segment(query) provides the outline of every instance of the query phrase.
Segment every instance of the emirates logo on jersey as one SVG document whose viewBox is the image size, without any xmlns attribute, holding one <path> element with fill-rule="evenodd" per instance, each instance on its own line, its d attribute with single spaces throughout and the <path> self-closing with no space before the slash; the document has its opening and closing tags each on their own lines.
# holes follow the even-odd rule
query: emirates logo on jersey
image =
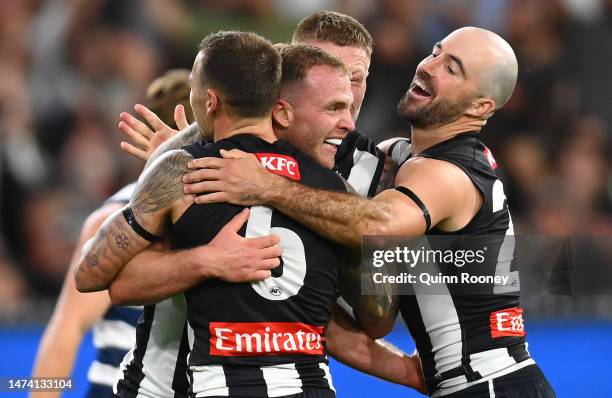
<svg viewBox="0 0 612 398">
<path fill-rule="evenodd" d="M 324 355 L 324 327 L 310 325 L 302 323 L 282 322 L 248 323 L 220 322 L 211 322 L 209 326 L 210 336 L 210 355 L 221 356 L 251 356 L 274 355 L 292 355 L 296 354 L 315 355 Z"/>
<path fill-rule="evenodd" d="M 525 336 L 524 324 L 522 315 L 523 311 L 521 307 L 515 307 L 513 308 L 497 311 L 490 314 L 491 335 L 494 338 L 512 336 Z"/>
<path fill-rule="evenodd" d="M 255 155 L 266 169 L 271 172 L 291 179 L 296 181 L 300 181 L 301 177 L 298 163 L 293 157 L 274 153 L 256 153 Z"/>
<path fill-rule="evenodd" d="M 492 169 L 495 170 L 498 166 L 492 154 L 492 153 L 488 147 L 485 147 L 484 152 L 484 154 Z"/>
</svg>

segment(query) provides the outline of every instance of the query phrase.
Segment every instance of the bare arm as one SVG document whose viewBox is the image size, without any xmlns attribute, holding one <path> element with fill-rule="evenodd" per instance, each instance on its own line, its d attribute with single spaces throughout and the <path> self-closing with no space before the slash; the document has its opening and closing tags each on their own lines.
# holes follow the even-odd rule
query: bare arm
<svg viewBox="0 0 612 398">
<path fill-rule="evenodd" d="M 84 334 L 93 324 L 98 319 L 106 312 L 110 305 L 110 300 L 107 292 L 98 292 L 91 294 L 82 294 L 76 290 L 72 273 L 68 272 L 52 317 L 46 328 L 40 343 L 33 371 L 32 377 L 67 377 L 71 374 L 77 352 Z M 76 264 L 82 244 L 93 236 L 105 219 L 122 206 L 118 204 L 110 204 L 101 208 L 90 216 L 83 226 L 79 240 L 73 256 L 71 270 Z M 30 393 L 30 397 L 60 397 L 60 392 L 38 393 Z"/>
<path fill-rule="evenodd" d="M 332 310 L 332 318 L 326 333 L 326 346 L 328 353 L 337 360 L 357 370 L 388 381 L 413 388 L 421 392 L 425 392 L 426 388 L 418 356 L 409 356 L 384 341 L 378 341 L 371 338 L 362 330 L 355 323 L 344 311 L 335 305 Z"/>
<path fill-rule="evenodd" d="M 393 329 L 399 310 L 399 297 L 395 290 L 395 285 L 391 284 L 378 284 L 370 283 L 366 290 L 372 294 L 362 294 L 363 284 L 371 279 L 362 280 L 362 273 L 359 253 L 356 251 L 347 253 L 345 260 L 340 270 L 339 277 L 339 284 L 341 295 L 350 305 L 356 313 L 361 327 L 369 336 L 376 339 L 381 338 L 388 334 Z"/>
<path fill-rule="evenodd" d="M 195 122 L 190 125 L 162 143 L 152 152 L 146 163 L 145 168 L 151 164 L 163 154 L 171 150 L 177 150 L 187 145 L 203 141 L 197 124 Z"/>
<path fill-rule="evenodd" d="M 185 150 L 169 151 L 161 157 L 143 173 L 129 205 L 133 212 L 136 220 L 144 230 L 154 235 L 161 236 L 171 221 L 172 211 L 178 211 L 185 208 L 191 203 L 191 199 L 183 194 L 181 179 L 186 170 L 186 163 L 194 158 Z M 93 238 L 85 244 L 81 258 L 75 276 L 76 287 L 81 292 L 103 290 L 107 288 L 128 261 L 151 245 L 151 242 L 140 236 L 129 224 L 120 210 L 111 216 L 101 227 Z"/>
<path fill-rule="evenodd" d="M 186 193 L 209 192 L 208 194 L 195 197 L 196 203 L 227 202 L 246 205 L 263 204 L 274 207 L 330 239 L 350 247 L 359 247 L 363 235 L 393 235 L 416 236 L 424 234 L 426 225 L 422 210 L 407 196 L 394 189 L 385 190 L 371 199 L 364 199 L 353 195 L 310 188 L 268 172 L 260 166 L 256 158 L 252 155 L 235 150 L 229 152 L 221 151 L 224 159 L 204 158 L 190 163 L 191 168 L 205 167 L 185 175 Z M 428 207 L 432 227 L 442 222 L 446 229 L 465 224 L 477 211 L 481 202 L 479 193 L 466 174 L 457 167 L 447 162 L 423 158 L 412 158 L 404 164 L 397 174 L 395 185 L 401 185 L 413 191 Z"/>
<path fill-rule="evenodd" d="M 255 238 L 244 238 L 237 233 L 248 219 L 249 210 L 245 209 L 226 224 L 209 244 L 188 250 L 169 252 L 161 245 L 157 245 L 138 254 L 125 266 L 109 288 L 111 299 L 114 305 L 134 305 L 155 303 L 188 289 L 208 278 L 218 278 L 231 282 L 244 282 L 267 279 L 270 275 L 270 270 L 279 265 L 281 252 L 278 246 L 279 239 L 277 235 L 271 235 Z"/>
</svg>

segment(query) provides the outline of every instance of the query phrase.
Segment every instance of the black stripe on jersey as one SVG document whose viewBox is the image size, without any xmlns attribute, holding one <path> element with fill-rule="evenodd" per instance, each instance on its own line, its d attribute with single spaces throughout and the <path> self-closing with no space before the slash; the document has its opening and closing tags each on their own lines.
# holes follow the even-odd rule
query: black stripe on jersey
<svg viewBox="0 0 612 398">
<path fill-rule="evenodd" d="M 106 313 L 103 318 L 107 320 L 119 321 L 123 321 L 131 325 L 136 326 L 139 320 L 142 313 L 141 309 L 130 308 L 111 306 L 109 310 Z"/>
<path fill-rule="evenodd" d="M 119 367 L 124 357 L 128 350 L 123 349 L 107 347 L 108 348 L 102 348 L 98 349 L 97 361 L 103 364 L 110 365 L 114 367 Z"/>
<path fill-rule="evenodd" d="M 134 358 L 126 367 L 123 373 L 123 378 L 118 382 L 117 386 L 119 394 L 122 398 L 136 398 L 140 384 L 144 378 L 143 367 L 143 361 L 147 347 L 155 311 L 155 305 L 145 305 L 143 312 L 136 329 L 136 345 L 133 354 Z"/>
<path fill-rule="evenodd" d="M 226 384 L 228 388 L 228 396 L 253 397 L 268 397 L 266 382 L 263 376 L 263 372 L 259 366 L 224 365 L 223 368 L 226 380 Z"/>
<path fill-rule="evenodd" d="M 319 388 L 330 389 L 331 387 L 329 384 L 324 371 L 319 365 L 319 363 L 296 363 L 295 366 L 296 370 L 298 373 L 302 382 L 302 388 L 303 390 L 315 388 Z"/>
<path fill-rule="evenodd" d="M 379 161 L 370 186 L 367 197 L 371 198 L 371 197 L 375 196 L 384 168 L 385 160 L 384 162 L 384 157 L 380 158 L 379 156 Z"/>
<path fill-rule="evenodd" d="M 189 352 L 189 346 L 187 332 L 187 321 L 185 324 L 178 352 L 174 375 L 172 385 L 172 389 L 175 391 L 174 398 L 182 398 L 187 397 L 190 385 L 188 378 L 187 356 Z"/>
</svg>

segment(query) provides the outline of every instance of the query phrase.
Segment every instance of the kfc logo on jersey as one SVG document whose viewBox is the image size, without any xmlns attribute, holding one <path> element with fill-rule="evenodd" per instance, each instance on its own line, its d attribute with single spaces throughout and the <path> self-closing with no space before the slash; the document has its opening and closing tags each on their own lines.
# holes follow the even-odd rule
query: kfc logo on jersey
<svg viewBox="0 0 612 398">
<path fill-rule="evenodd" d="M 211 322 L 209 326 L 210 335 L 210 355 L 223 356 L 251 356 L 274 355 L 292 355 L 296 354 L 315 355 L 324 355 L 324 327 L 309 325 L 301 323 L 283 322 L 247 323 L 221 322 Z"/>
<path fill-rule="evenodd" d="M 495 170 L 498 166 L 492 154 L 492 153 L 488 147 L 485 147 L 484 152 L 484 154 L 492 169 Z"/>
<path fill-rule="evenodd" d="M 292 157 L 274 153 L 255 153 L 256 157 L 260 160 L 262 166 L 271 172 L 291 179 L 297 181 L 301 179 L 298 162 Z"/>
<path fill-rule="evenodd" d="M 497 311 L 490 314 L 491 335 L 494 338 L 510 336 L 525 336 L 523 317 L 522 316 L 523 310 L 519 307 L 515 307 L 513 308 Z"/>
</svg>

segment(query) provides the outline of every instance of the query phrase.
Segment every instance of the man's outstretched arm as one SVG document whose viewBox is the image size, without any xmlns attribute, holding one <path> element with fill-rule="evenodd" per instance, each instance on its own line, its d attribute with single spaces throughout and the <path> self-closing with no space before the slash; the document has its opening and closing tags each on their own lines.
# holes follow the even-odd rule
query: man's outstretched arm
<svg viewBox="0 0 612 398">
<path fill-rule="evenodd" d="M 168 251 L 167 247 L 155 245 L 140 253 L 129 261 L 109 287 L 110 297 L 114 305 L 134 305 L 155 303 L 188 289 L 207 278 L 218 278 L 231 282 L 246 282 L 267 279 L 271 274 L 270 270 L 280 265 L 281 248 L 277 245 L 280 239 L 276 234 L 255 238 L 244 238 L 237 233 L 249 217 L 249 210 L 245 209 L 222 228 L 216 236 L 209 244 L 191 249 L 178 251 Z"/>
<path fill-rule="evenodd" d="M 366 199 L 353 195 L 310 188 L 263 170 L 255 157 L 236 150 L 222 153 L 225 159 L 205 158 L 189 163 L 191 168 L 204 168 L 185 175 L 185 193 L 207 192 L 194 198 L 197 203 L 226 202 L 246 205 L 263 204 L 276 208 L 332 240 L 351 247 L 359 247 L 363 235 L 398 235 L 417 236 L 426 232 L 426 223 L 423 211 L 413 200 L 400 191 L 393 189 L 385 190 L 372 199 Z M 405 163 L 396 177 L 396 185 L 404 186 L 414 192 L 427 207 L 432 226 L 450 216 L 463 198 L 465 179 L 470 184 L 469 179 L 457 167 L 442 161 L 420 158 L 414 158 Z"/>
<path fill-rule="evenodd" d="M 326 333 L 326 347 L 329 354 L 337 360 L 357 370 L 388 381 L 410 387 L 424 393 L 427 391 L 418 356 L 409 356 L 384 341 L 371 339 L 339 306 L 335 305 L 332 309 L 332 317 Z"/>
<path fill-rule="evenodd" d="M 185 208 L 191 203 L 191 199 L 182 193 L 182 175 L 187 171 L 186 164 L 194 158 L 183 149 L 166 153 L 145 171 L 141 177 L 129 205 L 124 210 L 114 213 L 101 227 L 93 238 L 85 244 L 75 275 L 75 282 L 78 290 L 83 292 L 103 290 L 107 288 L 126 263 L 136 255 L 151 245 L 156 236 L 161 236 L 170 222 L 172 211 L 181 207 Z"/>
</svg>

